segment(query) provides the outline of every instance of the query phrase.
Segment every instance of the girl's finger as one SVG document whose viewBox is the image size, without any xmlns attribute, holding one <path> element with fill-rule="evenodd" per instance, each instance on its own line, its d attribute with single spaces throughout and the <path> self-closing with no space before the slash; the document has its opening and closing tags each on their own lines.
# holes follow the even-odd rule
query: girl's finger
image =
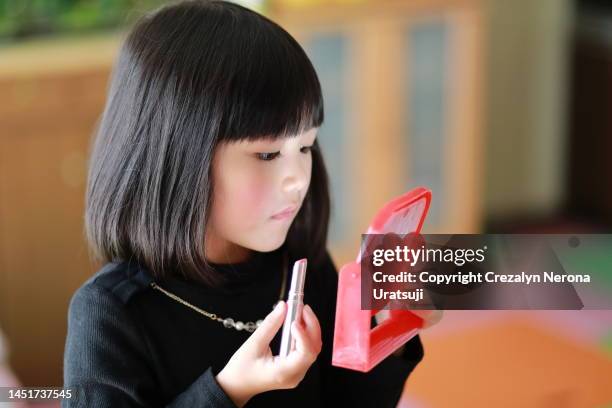
<svg viewBox="0 0 612 408">
<path fill-rule="evenodd" d="M 257 351 L 266 350 L 269 346 L 270 343 L 284 322 L 285 312 L 285 302 L 281 300 L 272 311 L 265 318 L 260 326 L 254 331 L 243 345 L 244 346 L 254 346 Z"/>
<path fill-rule="evenodd" d="M 321 335 L 321 329 L 320 324 L 314 312 L 309 305 L 305 305 L 303 309 L 302 318 L 304 322 L 307 335 L 308 335 L 311 341 L 311 344 L 317 346 L 316 351 L 320 350 L 322 344 Z"/>
<path fill-rule="evenodd" d="M 278 356 L 274 358 L 274 364 L 272 368 L 273 377 L 278 378 L 279 375 L 285 378 L 293 378 L 297 376 L 303 377 L 304 373 L 313 362 L 318 354 L 310 344 L 310 340 L 306 334 L 304 328 L 296 321 L 291 324 L 292 335 L 295 340 L 295 348 L 290 350 L 289 354 L 285 357 Z"/>
<path fill-rule="evenodd" d="M 310 338 L 306 335 L 305 328 L 301 324 L 296 321 L 292 325 L 291 329 L 292 333 L 295 338 L 295 350 L 291 353 L 297 354 L 302 360 L 305 356 L 309 363 L 315 358 L 318 353 L 312 343 Z"/>
</svg>

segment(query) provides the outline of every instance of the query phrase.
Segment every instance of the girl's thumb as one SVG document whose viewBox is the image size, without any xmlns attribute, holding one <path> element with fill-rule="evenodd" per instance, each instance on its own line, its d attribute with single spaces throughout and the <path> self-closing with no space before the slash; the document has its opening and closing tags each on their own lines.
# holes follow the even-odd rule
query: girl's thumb
<svg viewBox="0 0 612 408">
<path fill-rule="evenodd" d="M 261 348 L 266 348 L 272 340 L 282 325 L 284 321 L 286 305 L 284 301 L 280 300 L 273 310 L 265 318 L 259 327 L 252 333 L 247 342 L 251 342 Z"/>
</svg>

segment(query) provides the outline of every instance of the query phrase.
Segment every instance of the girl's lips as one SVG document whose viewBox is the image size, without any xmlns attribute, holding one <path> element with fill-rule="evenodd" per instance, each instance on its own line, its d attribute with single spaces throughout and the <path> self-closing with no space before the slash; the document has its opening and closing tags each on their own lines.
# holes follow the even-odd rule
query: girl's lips
<svg viewBox="0 0 612 408">
<path fill-rule="evenodd" d="M 297 208 L 296 206 L 291 206 L 293 207 L 288 207 L 280 212 L 272 216 L 271 218 L 276 220 L 280 220 L 284 219 L 289 218 L 295 213 Z"/>
</svg>

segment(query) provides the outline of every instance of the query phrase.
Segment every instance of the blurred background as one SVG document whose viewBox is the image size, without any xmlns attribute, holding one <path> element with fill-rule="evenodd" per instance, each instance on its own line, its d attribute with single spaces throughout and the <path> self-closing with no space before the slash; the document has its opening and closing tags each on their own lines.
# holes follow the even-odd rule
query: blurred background
<svg viewBox="0 0 612 408">
<path fill-rule="evenodd" d="M 280 23 L 300 41 L 316 66 L 324 91 L 327 119 L 319 134 L 331 179 L 334 204 L 329 246 L 338 268 L 355 257 L 360 240 L 376 210 L 394 196 L 422 184 L 432 189 L 433 201 L 423 231 L 427 233 L 610 233 L 612 226 L 612 2 L 601 0 L 318 0 L 241 1 Z M 124 34 L 134 19 L 165 2 L 153 0 L 0 0 L 0 385 L 61 386 L 68 301 L 76 289 L 100 267 L 89 260 L 83 234 L 84 187 L 91 134 L 104 105 L 109 72 Z M 439 324 L 422 333 L 426 357 L 409 378 L 400 406 L 413 408 L 466 407 L 612 407 L 612 311 L 447 311 Z M 612 293 L 612 247 L 592 252 L 589 259 L 607 278 L 607 294 Z"/>
</svg>

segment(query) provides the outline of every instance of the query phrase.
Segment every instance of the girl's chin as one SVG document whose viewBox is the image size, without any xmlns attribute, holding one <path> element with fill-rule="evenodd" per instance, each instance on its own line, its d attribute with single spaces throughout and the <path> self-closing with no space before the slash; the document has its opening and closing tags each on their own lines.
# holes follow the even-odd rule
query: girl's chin
<svg viewBox="0 0 612 408">
<path fill-rule="evenodd" d="M 260 239 L 254 240 L 253 244 L 249 246 L 252 249 L 261 252 L 270 252 L 275 250 L 282 246 L 286 239 L 287 235 L 287 231 L 282 232 L 274 233 L 269 233 L 260 237 Z"/>
<path fill-rule="evenodd" d="M 255 234 L 250 234 L 247 242 L 241 242 L 240 245 L 247 248 L 260 252 L 269 252 L 274 251 L 282 246 L 286 240 L 291 222 L 282 223 L 274 222 L 275 223 L 268 224 L 262 228 Z"/>
</svg>

